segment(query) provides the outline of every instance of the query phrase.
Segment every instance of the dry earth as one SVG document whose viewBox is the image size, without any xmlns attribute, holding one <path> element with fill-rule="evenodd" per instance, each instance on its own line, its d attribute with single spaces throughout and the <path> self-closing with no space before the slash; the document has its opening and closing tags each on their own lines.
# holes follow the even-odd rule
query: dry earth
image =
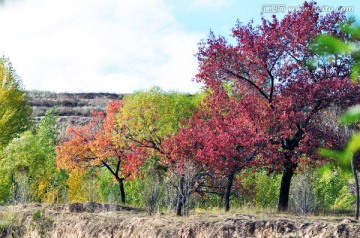
<svg viewBox="0 0 360 238">
<path fill-rule="evenodd" d="M 0 207 L 0 237 L 81 237 L 85 238 L 96 237 L 135 237 L 140 238 L 171 237 L 202 237 L 206 238 L 225 237 L 331 237 L 360 237 L 360 223 L 348 218 L 314 218 L 274 215 L 268 216 L 262 215 L 198 213 L 185 217 L 179 217 L 169 214 L 158 215 L 150 217 L 144 211 L 119 206 L 95 204 L 77 204 L 57 206 L 34 204 Z"/>
<path fill-rule="evenodd" d="M 123 94 L 105 93 L 57 93 L 45 91 L 28 91 L 27 95 L 29 99 L 29 103 L 32 108 L 34 121 L 38 123 L 48 110 L 52 107 L 56 107 L 56 111 L 58 115 L 57 121 L 59 125 L 65 126 L 74 125 L 85 125 L 90 119 L 92 110 L 105 112 L 109 101 L 120 100 L 125 96 Z"/>
</svg>

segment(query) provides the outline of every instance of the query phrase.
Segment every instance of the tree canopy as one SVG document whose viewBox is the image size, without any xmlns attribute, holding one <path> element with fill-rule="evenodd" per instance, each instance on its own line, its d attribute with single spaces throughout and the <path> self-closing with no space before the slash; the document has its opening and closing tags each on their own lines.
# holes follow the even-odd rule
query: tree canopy
<svg viewBox="0 0 360 238">
<path fill-rule="evenodd" d="M 17 75 L 11 64 L 8 59 L 2 57 L 0 60 L 0 148 L 4 147 L 8 143 L 20 133 L 26 130 L 30 126 L 31 109 L 27 102 L 26 95 L 22 88 L 20 79 Z"/>
<path fill-rule="evenodd" d="M 341 55 L 334 61 L 328 61 L 322 56 L 311 51 L 310 47 L 319 33 L 327 33 L 337 36 L 345 40 L 348 36 L 339 32 L 339 26 L 347 21 L 343 14 L 334 12 L 324 15 L 320 14 L 314 3 L 305 2 L 301 10 L 290 12 L 280 21 L 274 16 L 270 21 L 263 18 L 260 26 L 254 26 L 253 21 L 245 25 L 238 22 L 232 31 L 236 44 L 231 44 L 222 36 L 217 37 L 211 32 L 209 38 L 199 43 L 199 51 L 197 55 L 199 63 L 199 72 L 196 76 L 196 80 L 204 84 L 211 93 L 208 99 L 210 103 L 206 106 L 214 109 L 209 117 L 202 121 L 207 124 L 211 123 L 213 128 L 217 129 L 216 136 L 216 141 L 224 141 L 231 138 L 232 143 L 227 143 L 228 149 L 216 150 L 217 153 L 205 155 L 218 164 L 222 163 L 226 150 L 236 154 L 236 149 L 245 145 L 264 148 L 258 154 L 272 171 L 281 171 L 283 175 L 280 190 L 278 209 L 287 211 L 291 179 L 299 165 L 304 158 L 312 158 L 306 161 L 316 161 L 320 156 L 315 152 L 319 145 L 324 144 L 335 146 L 337 141 L 331 139 L 333 135 L 324 133 L 318 122 L 320 112 L 335 106 L 343 108 L 359 102 L 360 89 L 358 84 L 352 84 L 349 79 L 352 60 L 351 55 Z M 230 117 L 232 113 L 238 111 L 237 122 Z M 197 147 L 197 157 L 201 156 L 203 148 Z M 211 141 L 211 135 L 205 139 Z M 264 137 L 268 138 L 264 146 Z M 312 63 L 316 58 L 317 64 Z M 250 121 L 247 125 L 243 121 Z M 226 159 L 238 157 L 231 156 Z M 216 143 L 217 147 L 222 143 Z M 242 107 L 242 111 L 237 110 Z M 243 119 L 242 123 L 237 123 Z"/>
</svg>

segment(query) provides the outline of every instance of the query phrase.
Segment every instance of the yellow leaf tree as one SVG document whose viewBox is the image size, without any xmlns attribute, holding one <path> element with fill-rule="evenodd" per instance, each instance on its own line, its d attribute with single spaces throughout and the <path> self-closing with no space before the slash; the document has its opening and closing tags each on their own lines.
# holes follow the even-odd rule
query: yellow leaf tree
<svg viewBox="0 0 360 238">
<path fill-rule="evenodd" d="M 22 89 L 21 82 L 20 78 L 17 75 L 11 65 L 8 59 L 2 57 L 0 60 L 0 148 L 2 148 L 8 144 L 8 143 L 20 133 L 24 131 L 29 127 L 30 123 L 31 109 L 27 102 L 27 98 L 25 93 Z"/>
</svg>

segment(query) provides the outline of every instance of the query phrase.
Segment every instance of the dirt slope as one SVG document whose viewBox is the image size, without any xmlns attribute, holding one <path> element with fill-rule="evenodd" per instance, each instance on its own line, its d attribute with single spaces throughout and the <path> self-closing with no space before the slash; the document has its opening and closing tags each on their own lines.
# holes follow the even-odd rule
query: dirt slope
<svg viewBox="0 0 360 238">
<path fill-rule="evenodd" d="M 328 237 L 360 237 L 360 224 L 348 218 L 325 219 L 315 218 L 311 219 L 302 217 L 276 216 L 269 218 L 265 216 L 236 214 L 195 214 L 188 217 L 178 217 L 171 215 L 159 215 L 150 217 L 140 210 L 130 209 L 118 206 L 95 204 L 75 204 L 68 206 L 53 206 L 32 204 L 34 205 L 21 205 L 10 207 L 0 207 L 0 218 L 9 213 L 16 214 L 17 222 L 14 226 L 0 226 L 0 237 L 71 237 L 76 238 L 81 237 L 85 238 L 96 237 L 135 237 L 139 238 L 176 237 L 202 237 L 206 238 L 225 237 Z"/>
<path fill-rule="evenodd" d="M 57 93 L 45 91 L 28 91 L 27 95 L 29 99 L 29 103 L 33 110 L 33 117 L 36 122 L 40 121 L 43 116 L 45 115 L 46 111 L 52 107 L 56 107 L 56 111 L 58 115 L 58 123 L 65 126 L 74 125 L 82 125 L 88 122 L 90 118 L 91 114 L 91 110 L 95 110 L 105 112 L 109 101 L 117 100 L 121 100 L 124 96 L 123 94 L 105 93 Z"/>
</svg>

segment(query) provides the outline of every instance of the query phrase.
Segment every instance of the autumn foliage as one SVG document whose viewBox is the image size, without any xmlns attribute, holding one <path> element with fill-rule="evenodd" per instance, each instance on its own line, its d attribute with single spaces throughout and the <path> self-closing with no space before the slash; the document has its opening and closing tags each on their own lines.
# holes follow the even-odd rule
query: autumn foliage
<svg viewBox="0 0 360 238">
<path fill-rule="evenodd" d="M 318 122 L 320 113 L 335 107 L 343 108 L 359 102 L 359 86 L 350 82 L 349 78 L 352 59 L 347 55 L 340 56 L 335 60 L 329 62 L 309 49 L 317 34 L 326 33 L 340 37 L 345 40 L 348 36 L 339 32 L 339 25 L 347 20 L 342 13 L 330 13 L 322 16 L 315 8 L 315 4 L 305 2 L 301 10 L 288 13 L 280 22 L 275 16 L 270 20 L 262 19 L 262 25 L 254 26 L 252 21 L 246 25 L 238 22 L 232 31 L 236 44 L 232 45 L 222 36 L 216 37 L 212 32 L 208 39 L 200 43 L 198 52 L 199 70 L 196 80 L 205 84 L 205 88 L 211 92 L 202 114 L 192 118 L 193 122 L 186 128 L 189 132 L 181 131 L 176 142 L 175 150 L 179 157 L 183 156 L 177 148 L 183 139 L 187 148 L 189 144 L 188 139 L 193 139 L 193 159 L 202 161 L 211 167 L 217 167 L 223 172 L 245 166 L 252 160 L 254 166 L 265 163 L 272 170 L 282 169 L 282 175 L 278 210 L 287 210 L 291 179 L 303 158 L 309 158 L 313 161 L 317 160 L 316 148 L 320 145 L 336 146 L 331 134 L 324 134 Z M 195 136 L 190 133 L 196 129 L 199 133 Z M 260 158 L 254 161 L 254 156 Z"/>
<path fill-rule="evenodd" d="M 123 181 L 136 171 L 138 161 L 134 161 L 132 156 L 126 143 L 119 133 L 122 130 L 115 127 L 116 123 L 115 115 L 123 103 L 119 101 L 116 102 L 109 102 L 106 114 L 94 111 L 91 121 L 84 126 L 72 127 L 68 128 L 69 139 L 61 143 L 57 149 L 57 162 L 58 168 L 63 168 L 69 171 L 74 170 L 84 171 L 88 168 L 105 166 L 114 177 L 119 184 L 123 203 L 125 203 L 125 195 Z"/>
<path fill-rule="evenodd" d="M 93 111 L 91 120 L 83 126 L 70 126 L 56 148 L 56 162 L 58 170 L 62 172 L 62 189 L 55 189 L 55 179 L 48 183 L 40 178 L 36 184 L 39 200 L 64 190 L 70 201 L 88 201 L 86 193 L 93 192 L 92 200 L 100 199 L 94 188 L 100 188 L 109 193 L 111 185 L 117 186 L 122 203 L 134 201 L 142 205 L 140 195 L 147 196 L 144 200 L 152 202 L 150 214 L 164 205 L 152 201 L 162 196 L 169 203 L 168 207 L 176 209 L 178 215 L 187 214 L 195 196 L 198 201 L 221 200 L 227 212 L 230 208 L 232 198 L 255 201 L 255 206 L 262 203 L 258 201 L 269 194 L 266 204 L 278 204 L 278 211 L 288 210 L 292 178 L 303 171 L 311 171 L 328 161 L 317 153 L 319 147 L 340 149 L 348 138 L 340 132 L 335 116 L 349 106 L 359 103 L 360 88 L 358 82 L 351 82 L 351 69 L 355 59 L 354 55 L 345 53 L 332 56 L 318 52 L 323 46 L 321 42 L 315 40 L 318 34 L 328 34 L 346 43 L 353 36 L 340 30 L 342 24 L 352 24 L 352 20 L 347 19 L 341 12 L 320 13 L 314 2 L 304 2 L 302 9 L 288 13 L 280 20 L 274 16 L 269 19 L 262 18 L 260 26 L 251 21 L 247 25 L 237 22 L 232 31 L 232 40 L 210 33 L 209 37 L 198 44 L 198 72 L 194 79 L 204 85 L 203 92 L 193 95 L 185 94 L 174 91 L 166 92 L 157 87 L 126 95 L 123 100 L 110 102 L 105 113 Z M 31 132 L 27 132 L 20 140 L 12 142 L 0 155 L 7 158 L 6 163 L 10 168 L 12 155 L 16 148 L 25 148 L 23 144 L 29 141 L 36 144 Z M 6 179 L 0 180 L 0 191 L 8 191 L 11 184 L 8 180 L 19 172 L 8 170 Z M 351 204 L 348 194 L 344 192 L 345 177 L 339 183 L 338 195 L 342 191 L 347 204 Z M 45 138 L 42 142 L 50 147 L 38 157 L 56 163 L 45 155 L 56 142 L 47 143 Z M 26 174 L 27 163 L 32 159 L 24 155 L 26 161 L 17 169 Z M 87 192 L 82 186 L 86 182 L 89 188 Z M 326 191 L 323 187 L 319 186 L 318 191 Z"/>
</svg>

